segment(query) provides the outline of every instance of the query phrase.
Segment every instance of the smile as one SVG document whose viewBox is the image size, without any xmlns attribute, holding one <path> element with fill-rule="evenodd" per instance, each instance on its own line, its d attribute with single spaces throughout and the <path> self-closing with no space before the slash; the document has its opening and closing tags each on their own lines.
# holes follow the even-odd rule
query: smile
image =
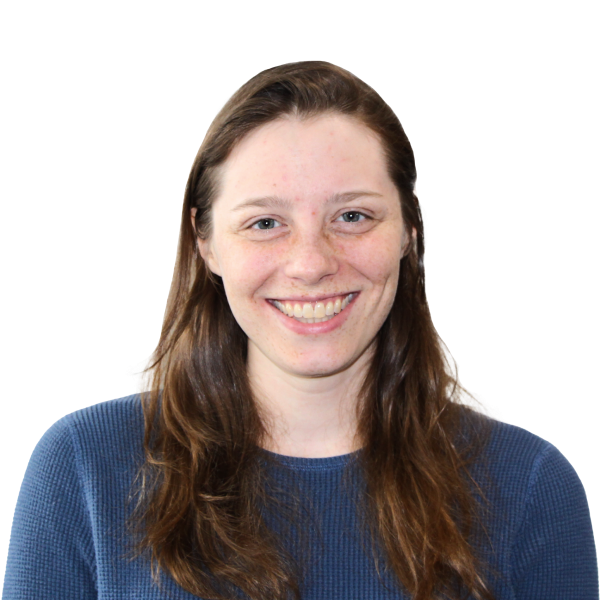
<svg viewBox="0 0 600 600">
<path fill-rule="evenodd" d="M 344 324 L 350 317 L 352 313 L 352 309 L 358 300 L 361 292 L 355 292 L 342 298 L 338 297 L 334 302 L 329 298 L 326 306 L 324 302 L 317 302 L 314 311 L 312 304 L 307 303 L 302 306 L 296 301 L 292 307 L 292 302 L 286 301 L 285 305 L 277 300 L 271 300 L 265 299 L 265 303 L 274 311 L 274 317 L 287 329 L 302 336 L 313 335 L 320 336 L 343 328 Z M 312 317 L 305 319 L 304 314 L 310 314 L 312 310 Z M 319 318 L 321 314 L 325 315 Z"/>
<path fill-rule="evenodd" d="M 342 296 L 330 297 L 321 301 L 300 303 L 292 300 L 269 300 L 270 303 L 287 316 L 303 323 L 318 323 L 327 321 L 332 319 L 346 308 L 349 303 L 356 297 L 357 293 L 352 293 Z"/>
</svg>

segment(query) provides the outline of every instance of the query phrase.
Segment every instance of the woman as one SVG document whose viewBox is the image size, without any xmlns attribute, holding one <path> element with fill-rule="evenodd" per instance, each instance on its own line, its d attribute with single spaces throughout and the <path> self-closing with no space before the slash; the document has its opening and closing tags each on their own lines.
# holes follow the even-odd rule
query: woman
<svg viewBox="0 0 600 600">
<path fill-rule="evenodd" d="M 488 420 L 460 404 L 460 388 L 450 369 L 430 317 L 425 294 L 423 224 L 414 188 L 416 173 L 412 149 L 395 114 L 372 89 L 348 72 L 323 61 L 283 65 L 259 74 L 239 89 L 216 117 L 194 162 L 185 194 L 178 257 L 161 337 L 150 368 L 151 393 L 104 403 L 65 417 L 46 433 L 31 459 L 15 515 L 4 594 L 6 600 L 20 598 L 367 598 L 590 599 L 598 597 L 595 550 L 585 494 L 573 469 L 552 445 L 520 429 Z"/>
</svg>

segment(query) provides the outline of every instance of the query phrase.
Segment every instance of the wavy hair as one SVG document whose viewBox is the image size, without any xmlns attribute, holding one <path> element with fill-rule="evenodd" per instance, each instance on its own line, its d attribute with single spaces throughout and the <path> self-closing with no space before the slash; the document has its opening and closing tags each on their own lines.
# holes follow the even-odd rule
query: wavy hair
<svg viewBox="0 0 600 600">
<path fill-rule="evenodd" d="M 369 127 L 378 137 L 385 152 L 389 174 L 399 191 L 403 219 L 408 231 L 416 231 L 412 245 L 402 259 L 397 292 L 390 313 L 378 333 L 375 352 L 356 404 L 357 437 L 363 449 L 356 456 L 367 487 L 361 505 L 363 539 L 370 540 L 379 574 L 378 549 L 400 585 L 416 600 L 456 599 L 467 593 L 480 600 L 493 598 L 473 539 L 483 522 L 481 496 L 468 467 L 481 452 L 483 423 L 475 412 L 460 404 L 461 389 L 431 320 L 425 292 L 423 222 L 415 193 L 416 169 L 411 145 L 396 115 L 373 89 L 345 70 L 327 62 L 290 63 L 263 71 L 244 84 L 228 101 L 212 123 L 196 157 L 186 186 L 177 258 L 160 339 L 147 371 L 150 391 L 142 395 L 145 423 L 145 463 L 136 484 L 138 504 L 133 517 L 140 533 L 136 549 L 150 558 L 154 578 L 164 573 L 189 592 L 200 597 L 223 600 L 241 591 L 253 600 L 299 598 L 302 568 L 287 551 L 282 537 L 268 528 L 261 509 L 272 503 L 289 522 L 303 518 L 289 489 L 290 502 L 275 501 L 267 474 L 268 456 L 260 449 L 267 437 L 266 423 L 253 396 L 246 371 L 247 339 L 229 308 L 221 278 L 210 271 L 198 252 L 197 239 L 211 236 L 211 207 L 219 192 L 219 170 L 235 146 L 246 134 L 273 120 L 290 115 L 303 119 L 337 112 Z M 196 208 L 195 227 L 189 215 Z"/>
</svg>

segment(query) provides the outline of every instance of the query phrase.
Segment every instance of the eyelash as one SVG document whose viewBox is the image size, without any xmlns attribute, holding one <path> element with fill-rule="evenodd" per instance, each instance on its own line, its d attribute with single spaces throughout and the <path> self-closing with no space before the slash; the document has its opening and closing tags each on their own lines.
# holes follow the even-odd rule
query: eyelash
<svg viewBox="0 0 600 600">
<path fill-rule="evenodd" d="M 249 228 L 255 229 L 261 231 L 268 231 L 273 228 L 261 229 L 255 226 L 264 221 L 273 221 L 277 223 L 280 222 L 273 218 L 262 218 L 251 224 Z M 359 211 L 347 211 L 341 215 L 340 214 L 340 218 L 345 215 L 352 214 L 357 214 L 361 216 L 365 219 L 370 219 L 372 218 Z M 344 221 L 347 223 L 355 223 L 363 221 L 361 220 L 357 221 Z"/>
</svg>

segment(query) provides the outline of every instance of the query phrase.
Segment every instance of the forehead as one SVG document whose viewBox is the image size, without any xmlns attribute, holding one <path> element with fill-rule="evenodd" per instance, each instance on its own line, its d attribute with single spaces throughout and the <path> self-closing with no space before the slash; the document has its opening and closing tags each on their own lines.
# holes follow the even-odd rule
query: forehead
<svg viewBox="0 0 600 600">
<path fill-rule="evenodd" d="M 234 149 L 220 169 L 220 191 L 217 203 L 232 204 L 246 200 L 250 196 L 258 194 L 284 195 L 292 199 L 317 199 L 354 189 L 370 189 L 382 193 L 393 193 L 390 187 L 396 189 L 388 175 L 382 146 L 375 133 L 364 125 L 349 117 L 337 114 L 308 119 L 282 118 L 267 124 L 248 134 Z"/>
</svg>

